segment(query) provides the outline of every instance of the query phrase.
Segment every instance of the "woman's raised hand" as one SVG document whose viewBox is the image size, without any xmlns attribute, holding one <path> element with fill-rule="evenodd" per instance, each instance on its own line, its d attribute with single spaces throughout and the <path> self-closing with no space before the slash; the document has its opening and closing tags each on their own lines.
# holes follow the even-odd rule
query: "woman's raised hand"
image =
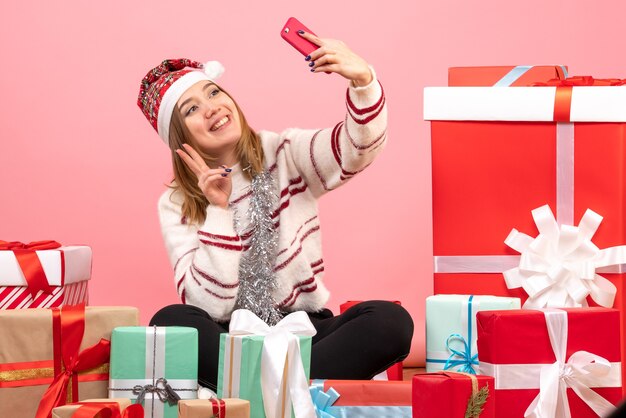
<svg viewBox="0 0 626 418">
<path fill-rule="evenodd" d="M 204 160 L 192 147 L 187 144 L 183 144 L 184 150 L 178 149 L 175 151 L 194 174 L 195 174 L 198 180 L 198 186 L 205 196 L 211 205 L 227 208 L 232 190 L 232 182 L 229 176 L 231 169 L 224 166 L 218 169 L 212 169 L 208 167 Z"/>
<path fill-rule="evenodd" d="M 367 62 L 362 58 L 350 50 L 344 42 L 333 39 L 320 38 L 310 33 L 302 31 L 299 35 L 320 47 L 310 54 L 306 59 L 311 67 L 313 72 L 334 72 L 354 82 L 358 86 L 368 85 L 372 80 L 372 75 Z"/>
</svg>

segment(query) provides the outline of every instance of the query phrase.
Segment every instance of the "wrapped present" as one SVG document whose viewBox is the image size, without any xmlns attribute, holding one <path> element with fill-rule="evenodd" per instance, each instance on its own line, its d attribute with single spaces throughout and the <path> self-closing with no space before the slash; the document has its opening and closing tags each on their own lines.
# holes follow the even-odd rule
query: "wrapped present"
<svg viewBox="0 0 626 418">
<path fill-rule="evenodd" d="M 459 295 L 436 295 L 426 298 L 426 372 L 433 372 L 439 370 L 450 370 L 476 374 L 479 361 L 476 343 L 477 338 L 476 323 L 476 312 L 490 310 L 520 309 L 520 298 L 512 298 L 489 296 Z"/>
<path fill-rule="evenodd" d="M 626 244 L 626 217 L 623 201 L 626 197 L 625 159 L 626 135 L 626 91 L 621 80 L 594 80 L 588 76 L 554 81 L 546 86 L 503 88 L 477 87 L 434 87 L 425 89 L 424 117 L 431 121 L 433 184 L 434 294 L 487 294 L 527 298 L 527 290 L 536 295 L 551 284 L 557 284 L 543 293 L 545 299 L 561 300 L 557 294 L 564 288 L 572 291 L 570 301 L 582 301 L 590 294 L 587 303 L 618 307 L 625 324 L 626 300 L 624 293 L 626 267 L 623 262 L 604 267 L 594 263 L 576 263 L 585 268 L 575 273 L 581 280 L 574 286 L 565 285 L 570 256 L 581 257 L 590 248 L 588 242 L 576 252 L 561 246 L 555 265 L 541 267 L 548 274 L 525 283 L 521 280 L 509 280 L 514 287 L 508 288 L 502 273 L 518 268 L 530 272 L 522 265 L 537 259 L 518 255 L 519 249 L 529 243 L 518 243 L 511 247 L 504 242 L 513 228 L 533 235 L 539 229 L 534 223 L 547 217 L 530 215 L 532 210 L 547 205 L 556 211 L 556 221 L 563 229 L 565 237 L 576 231 L 575 226 L 589 207 L 605 218 L 590 244 L 601 249 Z M 550 220 L 546 236 L 554 236 L 556 232 Z M 616 291 L 608 288 L 598 274 L 616 286 Z M 626 333 L 622 341 L 622 358 L 626 358 Z M 579 227 L 582 238 L 588 233 Z"/>
<path fill-rule="evenodd" d="M 397 362 L 391 366 L 385 371 L 374 377 L 373 379 L 378 380 L 403 380 L 403 362 Z M 344 313 L 346 310 L 355 305 L 363 301 L 348 301 L 340 305 L 340 313 Z M 394 303 L 401 305 L 400 301 L 391 301 Z"/>
<path fill-rule="evenodd" d="M 112 329 L 117 326 L 134 325 L 138 324 L 138 309 L 128 307 L 86 307 L 80 305 L 49 309 L 8 310 L 0 312 L 0 327 L 2 334 L 0 341 L 0 416 L 16 418 L 46 418 L 54 407 L 85 399 L 107 397 L 109 352 L 109 341 Z"/>
<path fill-rule="evenodd" d="M 84 246 L 64 246 L 54 241 L 39 241 L 26 244 L 15 242 L 0 241 L 0 310 L 7 309 L 34 308 L 46 308 L 83 303 L 88 303 L 88 281 L 91 276 L 91 268 L 92 252 L 90 247 Z"/>
<path fill-rule="evenodd" d="M 490 376 L 478 375 L 446 371 L 433 373 L 419 374 L 414 375 L 412 382 L 413 393 L 412 397 L 413 407 L 412 411 L 414 417 L 442 418 L 495 418 L 495 402 L 493 394 L 494 388 L 494 378 Z"/>
<path fill-rule="evenodd" d="M 316 411 L 318 417 L 325 418 L 337 417 L 348 418 L 408 418 L 412 417 L 411 402 L 411 381 L 340 380 L 313 380 L 310 388 Z"/>
<path fill-rule="evenodd" d="M 495 376 L 496 417 L 500 418 L 529 416 L 562 418 L 570 416 L 576 418 L 608 415 L 621 398 L 620 328 L 618 310 L 595 307 L 589 308 L 548 309 L 541 311 L 531 310 L 488 311 L 477 313 L 478 347 L 481 357 L 480 369 L 485 375 Z"/>
<path fill-rule="evenodd" d="M 498 87 L 521 86 L 528 86 L 533 83 L 538 82 L 546 82 L 552 79 L 565 79 L 568 75 L 566 66 L 555 65 L 551 66 L 539 66 L 488 66 L 466 67 L 452 67 L 448 69 L 448 86 L 491 86 Z"/>
<path fill-rule="evenodd" d="M 72 404 L 54 408 L 52 412 L 52 418 L 143 418 L 144 412 L 141 405 L 131 405 L 130 399 L 119 398 L 117 399 L 91 399 Z"/>
<path fill-rule="evenodd" d="M 196 399 L 198 388 L 197 378 L 198 374 L 198 333 L 195 328 L 185 327 L 153 327 L 119 327 L 113 330 L 111 344 L 111 357 L 109 391 L 109 398 L 126 397 L 131 399 L 133 403 L 143 404 L 146 417 L 178 418 L 177 402 L 181 399 Z"/>
<path fill-rule="evenodd" d="M 250 402 L 246 400 L 231 398 L 225 399 L 209 399 L 181 400 L 178 405 L 179 409 L 179 414 L 178 418 L 204 418 L 208 417 L 221 418 L 250 418 Z"/>
<path fill-rule="evenodd" d="M 306 313 L 302 311 L 291 313 L 271 328 L 249 310 L 238 309 L 232 313 L 228 333 L 221 334 L 220 345 L 217 395 L 221 398 L 238 398 L 250 400 L 251 418 L 291 418 L 294 407 L 298 407 L 298 417 L 314 417 L 315 414 L 308 387 L 312 338 L 316 331 Z"/>
</svg>

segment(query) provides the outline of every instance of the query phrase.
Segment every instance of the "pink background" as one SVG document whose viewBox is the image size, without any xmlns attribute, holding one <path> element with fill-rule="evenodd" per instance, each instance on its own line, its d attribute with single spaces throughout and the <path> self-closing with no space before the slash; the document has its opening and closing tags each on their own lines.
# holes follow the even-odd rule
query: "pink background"
<svg viewBox="0 0 626 418">
<path fill-rule="evenodd" d="M 254 129 L 282 130 L 287 127 L 318 128 L 331 126 L 343 119 L 346 81 L 337 75 L 311 74 L 302 57 L 278 37 L 286 18 L 294 15 L 322 37 L 341 39 L 375 67 L 386 90 L 389 109 L 389 146 L 366 172 L 320 201 L 326 267 L 325 280 L 332 293 L 329 307 L 337 313 L 340 302 L 352 299 L 398 299 L 409 309 L 417 326 L 409 365 L 424 362 L 424 298 L 432 293 L 430 153 L 428 124 L 422 120 L 422 87 L 445 84 L 449 65 L 569 64 L 572 74 L 625 78 L 626 59 L 620 34 L 626 5 L 615 0 L 596 8 L 585 2 L 527 0 L 523 2 L 448 0 L 369 3 L 361 1 L 314 1 L 214 2 L 190 0 L 177 7 L 173 1 L 72 2 L 11 2 L 0 12 L 0 89 L 2 93 L 0 124 L 0 239 L 24 241 L 54 239 L 66 244 L 92 245 L 94 253 L 91 304 L 139 306 L 144 324 L 159 307 L 178 302 L 158 223 L 156 203 L 171 175 L 169 152 L 135 105 L 139 82 L 146 72 L 165 58 L 219 59 L 227 69 L 221 82 L 238 101 Z"/>
</svg>

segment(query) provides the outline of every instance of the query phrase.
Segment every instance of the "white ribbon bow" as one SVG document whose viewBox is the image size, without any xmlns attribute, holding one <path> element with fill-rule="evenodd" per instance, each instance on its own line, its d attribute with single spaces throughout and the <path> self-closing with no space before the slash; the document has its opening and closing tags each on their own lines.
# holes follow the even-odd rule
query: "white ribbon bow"
<svg viewBox="0 0 626 418">
<path fill-rule="evenodd" d="M 611 363 L 602 357 L 585 351 L 575 352 L 565 363 L 566 350 L 568 338 L 568 320 L 566 311 L 553 309 L 544 311 L 550 342 L 556 358 L 555 363 L 542 366 L 540 374 L 540 392 L 534 399 L 525 412 L 524 418 L 572 418 L 566 391 L 569 386 L 598 416 L 605 416 L 614 410 L 614 406 L 608 401 L 590 388 L 589 386 L 602 386 L 603 379 L 607 377 L 611 371 Z"/>
<path fill-rule="evenodd" d="M 307 314 L 301 311 L 289 314 L 273 327 L 269 326 L 249 310 L 239 309 L 232 313 L 229 329 L 229 335 L 263 335 L 264 339 L 261 364 L 261 384 L 265 414 L 267 418 L 291 418 L 291 405 L 297 418 L 316 418 L 315 411 L 309 390 L 308 383 L 300 355 L 300 347 L 297 335 L 308 336 L 316 335 L 316 331 Z"/>
<path fill-rule="evenodd" d="M 539 309 L 545 307 L 588 307 L 586 298 L 589 294 L 598 305 L 610 308 L 613 304 L 617 288 L 609 281 L 595 272 L 599 268 L 626 263 L 626 245 L 618 246 L 600 250 L 591 240 L 602 220 L 601 216 L 588 208 L 578 226 L 558 225 L 549 206 L 545 205 L 532 211 L 532 215 L 540 234 L 534 239 L 513 229 L 505 241 L 508 246 L 521 253 L 519 266 L 503 272 L 508 289 L 523 287 L 529 296 L 523 307 L 529 309 Z"/>
</svg>

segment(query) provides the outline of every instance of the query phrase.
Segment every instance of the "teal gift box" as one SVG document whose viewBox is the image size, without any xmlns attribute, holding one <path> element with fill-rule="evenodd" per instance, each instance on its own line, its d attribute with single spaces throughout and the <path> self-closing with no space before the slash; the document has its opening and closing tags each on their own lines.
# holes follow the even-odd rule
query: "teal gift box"
<svg viewBox="0 0 626 418">
<path fill-rule="evenodd" d="M 270 327 L 249 310 L 237 309 L 232 314 L 228 333 L 221 334 L 220 341 L 217 393 L 219 398 L 240 398 L 250 401 L 250 418 L 287 418 L 295 416 L 293 409 L 297 404 L 298 416 L 315 416 L 314 407 L 308 387 L 310 372 L 310 364 L 312 337 L 316 332 L 306 313 L 301 311 L 288 314 L 274 326 Z"/>
<path fill-rule="evenodd" d="M 436 295 L 426 298 L 426 371 L 430 373 L 442 370 L 449 370 L 477 374 L 479 361 L 476 343 L 477 339 L 476 320 L 476 313 L 480 311 L 520 309 L 521 303 L 519 298 L 489 296 L 461 295 Z"/>
<path fill-rule="evenodd" d="M 118 327 L 113 330 L 111 340 L 111 350 L 109 392 L 109 398 L 130 398 L 133 403 L 143 403 L 146 418 L 178 418 L 177 396 L 181 399 L 197 399 L 198 353 L 198 334 L 196 328 L 184 327 L 154 327 Z"/>
<path fill-rule="evenodd" d="M 238 398 L 250 401 L 251 418 L 265 418 L 261 383 L 261 363 L 264 340 L 265 336 L 255 335 L 230 335 L 224 332 L 220 337 L 220 346 L 217 394 L 219 398 Z M 298 336 L 300 348 L 300 357 L 304 368 L 307 381 L 310 377 L 310 363 L 312 338 L 308 336 Z"/>
</svg>

